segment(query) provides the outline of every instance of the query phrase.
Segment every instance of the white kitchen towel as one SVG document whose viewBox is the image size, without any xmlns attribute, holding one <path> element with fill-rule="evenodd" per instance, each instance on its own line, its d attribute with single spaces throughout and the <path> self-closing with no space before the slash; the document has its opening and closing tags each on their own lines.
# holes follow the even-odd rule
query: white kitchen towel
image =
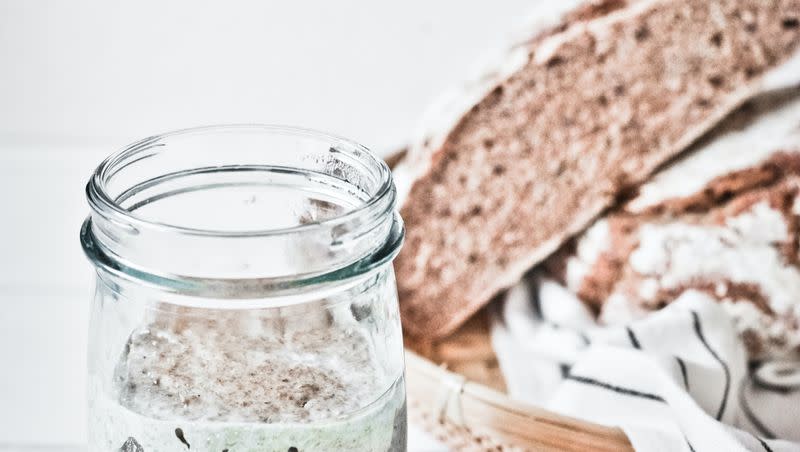
<svg viewBox="0 0 800 452">
<path fill-rule="evenodd" d="M 748 366 L 744 347 L 729 317 L 712 299 L 700 292 L 688 291 L 669 306 L 629 325 L 610 327 L 598 325 L 584 304 L 556 282 L 532 276 L 510 291 L 505 301 L 493 310 L 492 339 L 511 396 L 571 416 L 603 424 L 622 427 L 638 452 L 711 451 L 800 451 L 800 367 L 793 363 L 768 363 L 758 367 Z"/>
</svg>

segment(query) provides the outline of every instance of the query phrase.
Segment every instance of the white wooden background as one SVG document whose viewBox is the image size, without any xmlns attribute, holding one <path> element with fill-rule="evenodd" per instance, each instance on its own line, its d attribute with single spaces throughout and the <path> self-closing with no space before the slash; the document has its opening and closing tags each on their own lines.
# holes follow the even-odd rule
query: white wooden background
<svg viewBox="0 0 800 452">
<path fill-rule="evenodd" d="M 499 45 L 532 4 L 522 0 L 467 2 L 455 0 L 385 2 L 364 0 L 314 1 L 240 1 L 0 0 L 0 450 L 15 451 L 26 445 L 52 446 L 52 450 L 68 450 L 61 445 L 79 445 L 85 441 L 84 358 L 91 273 L 78 244 L 78 228 L 87 211 L 82 188 L 92 168 L 103 156 L 138 138 L 175 128 L 214 123 L 249 122 L 285 123 L 322 129 L 354 138 L 381 152 L 405 142 L 423 109 L 439 92 L 457 82 L 485 49 Z M 417 433 L 412 434 L 412 450 L 430 450 L 435 446 Z"/>
</svg>

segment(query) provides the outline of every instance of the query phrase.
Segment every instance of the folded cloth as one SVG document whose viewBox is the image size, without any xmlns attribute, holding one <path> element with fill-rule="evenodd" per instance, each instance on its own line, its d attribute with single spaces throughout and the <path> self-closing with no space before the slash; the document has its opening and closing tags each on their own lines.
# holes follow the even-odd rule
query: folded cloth
<svg viewBox="0 0 800 452">
<path fill-rule="evenodd" d="M 663 309 L 626 326 L 607 327 L 599 324 L 583 303 L 556 282 L 533 275 L 509 291 L 505 301 L 494 309 L 492 317 L 492 341 L 511 396 L 571 416 L 602 424 L 619 426 L 626 432 L 635 450 L 643 452 L 668 451 L 800 451 L 800 366 L 796 363 L 763 363 L 759 366 L 748 365 L 745 348 L 726 312 L 705 293 L 690 290 Z"/>
</svg>

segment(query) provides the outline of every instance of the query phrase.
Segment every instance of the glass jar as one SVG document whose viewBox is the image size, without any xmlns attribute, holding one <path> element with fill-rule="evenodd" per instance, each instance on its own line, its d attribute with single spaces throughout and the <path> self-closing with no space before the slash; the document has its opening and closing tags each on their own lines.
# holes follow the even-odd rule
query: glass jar
<svg viewBox="0 0 800 452">
<path fill-rule="evenodd" d="M 345 139 L 301 129 L 245 125 L 191 129 L 145 139 L 102 161 L 86 186 L 91 213 L 80 231 L 83 248 L 97 269 L 96 290 L 91 312 L 89 356 L 89 451 L 153 452 L 186 450 L 215 452 L 312 451 L 406 451 L 406 420 L 402 338 L 392 262 L 403 240 L 403 225 L 396 210 L 395 189 L 388 167 L 363 147 Z"/>
</svg>

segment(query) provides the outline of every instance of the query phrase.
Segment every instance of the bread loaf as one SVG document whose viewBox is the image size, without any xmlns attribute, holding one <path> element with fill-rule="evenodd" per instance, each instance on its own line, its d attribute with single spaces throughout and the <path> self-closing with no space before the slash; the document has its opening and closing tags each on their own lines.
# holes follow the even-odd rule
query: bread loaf
<svg viewBox="0 0 800 452">
<path fill-rule="evenodd" d="M 800 354 L 800 250 L 798 243 L 800 228 L 800 91 L 776 94 L 749 104 L 727 121 L 698 147 L 657 174 L 640 188 L 637 196 L 593 224 L 589 230 L 546 262 L 546 266 L 562 280 L 570 290 L 598 309 L 601 321 L 611 324 L 625 323 L 671 302 L 688 289 L 700 290 L 719 300 L 731 314 L 753 359 L 774 358 Z"/>
<path fill-rule="evenodd" d="M 569 11 L 558 10 L 559 19 L 530 34 L 527 40 L 515 46 L 501 70 L 479 83 L 463 97 L 456 114 L 413 146 L 397 172 L 405 196 L 401 211 L 407 227 L 407 241 L 395 264 L 405 330 L 414 336 L 439 337 L 448 334 L 501 290 L 517 281 L 523 273 L 583 229 L 622 194 L 643 182 L 660 165 L 672 158 L 747 99 L 800 75 L 796 54 L 800 40 L 800 0 L 606 0 L 587 3 Z M 550 2 L 572 6 L 575 2 Z"/>
</svg>

